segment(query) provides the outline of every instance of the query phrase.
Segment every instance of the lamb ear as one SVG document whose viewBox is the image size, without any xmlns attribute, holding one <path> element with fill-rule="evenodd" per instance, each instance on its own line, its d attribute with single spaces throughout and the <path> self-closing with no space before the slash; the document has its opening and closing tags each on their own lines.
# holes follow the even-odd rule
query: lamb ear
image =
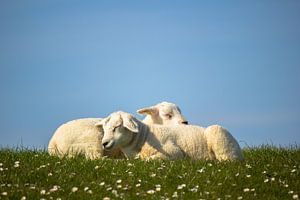
<svg viewBox="0 0 300 200">
<path fill-rule="evenodd" d="M 152 106 L 153 107 L 148 107 L 137 110 L 137 113 L 143 115 L 155 115 L 158 111 L 158 109 L 156 107 Z"/>
<path fill-rule="evenodd" d="M 109 117 L 105 118 L 104 118 L 100 120 L 100 121 L 95 124 L 96 127 L 103 128 L 104 124 L 111 118 Z"/>
<path fill-rule="evenodd" d="M 139 129 L 138 130 L 138 125 L 137 121 L 134 117 L 130 117 L 126 116 L 127 117 L 123 117 L 123 126 L 132 132 L 137 133 L 138 133 Z"/>
<path fill-rule="evenodd" d="M 100 121 L 95 124 L 96 127 L 102 128 L 103 126 L 103 120 Z"/>
</svg>

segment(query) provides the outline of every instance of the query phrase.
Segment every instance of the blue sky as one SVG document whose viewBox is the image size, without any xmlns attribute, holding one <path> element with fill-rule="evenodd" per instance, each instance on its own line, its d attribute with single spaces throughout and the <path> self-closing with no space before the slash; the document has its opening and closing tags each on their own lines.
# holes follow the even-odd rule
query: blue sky
<svg viewBox="0 0 300 200">
<path fill-rule="evenodd" d="M 45 148 L 54 131 L 60 124 L 73 119 L 87 117 L 104 117 L 113 111 L 122 110 L 133 113 L 139 108 L 165 101 L 175 102 L 179 106 L 190 123 L 205 126 L 216 124 L 223 125 L 235 136 L 242 146 L 257 146 L 263 144 L 272 144 L 284 146 L 300 144 L 300 16 L 300 1 L 179 1 L 173 0 L 155 1 L 31 1 L 1 0 L 0 5 L 0 147 L 14 147 L 22 145 L 26 147 Z"/>
</svg>

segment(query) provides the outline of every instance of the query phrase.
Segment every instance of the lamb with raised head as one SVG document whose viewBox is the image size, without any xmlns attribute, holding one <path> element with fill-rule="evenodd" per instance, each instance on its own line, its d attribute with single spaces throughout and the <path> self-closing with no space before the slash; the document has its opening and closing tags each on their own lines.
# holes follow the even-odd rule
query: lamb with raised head
<svg viewBox="0 0 300 200">
<path fill-rule="evenodd" d="M 60 157 L 66 156 L 71 157 L 75 155 L 80 154 L 84 155 L 87 159 L 96 159 L 104 156 L 111 157 L 121 158 L 123 154 L 120 150 L 116 149 L 115 151 L 105 151 L 102 146 L 101 142 L 103 135 L 103 131 L 99 128 L 94 125 L 102 120 L 99 118 L 84 118 L 70 121 L 58 127 L 51 139 L 48 146 L 48 151 L 50 155 L 56 155 Z M 140 109 L 140 114 L 148 114 L 143 121 L 147 124 L 157 123 L 158 124 L 166 124 L 175 123 L 173 124 L 187 123 L 178 106 L 172 103 L 166 102 L 162 102 L 156 105 L 146 108 Z"/>
<path fill-rule="evenodd" d="M 138 113 L 142 115 L 146 115 L 146 116 L 143 121 L 144 123 L 149 124 L 156 124 L 171 125 L 188 124 L 188 122 L 182 114 L 180 109 L 176 104 L 168 102 L 162 102 L 153 106 L 147 107 L 137 110 L 137 114 Z"/>
<path fill-rule="evenodd" d="M 173 126 L 155 125 L 147 125 L 133 117 L 131 114 L 120 111 L 113 113 L 106 118 L 96 124 L 96 125 L 104 129 L 104 135 L 102 139 L 103 148 L 107 150 L 121 149 L 121 150 L 127 158 L 132 158 L 139 157 L 142 159 L 178 159 L 182 158 L 201 159 L 235 160 L 242 160 L 243 158 L 241 150 L 238 144 L 228 131 L 218 125 L 207 129 L 198 126 L 184 125 Z M 223 147 L 228 149 L 214 151 L 215 146 L 221 141 L 225 141 L 230 145 Z M 223 155 L 218 155 L 219 152 Z M 221 130 L 222 134 L 219 133 Z"/>
</svg>

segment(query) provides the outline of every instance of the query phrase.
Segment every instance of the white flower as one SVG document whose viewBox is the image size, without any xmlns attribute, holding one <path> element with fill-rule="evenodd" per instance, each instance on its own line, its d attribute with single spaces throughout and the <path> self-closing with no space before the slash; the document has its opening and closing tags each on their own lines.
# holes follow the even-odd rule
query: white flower
<svg viewBox="0 0 300 200">
<path fill-rule="evenodd" d="M 155 184 L 156 190 L 157 191 L 161 191 L 161 186 L 162 185 L 158 184 L 156 186 Z"/>
<path fill-rule="evenodd" d="M 251 190 L 248 188 L 244 188 L 243 191 L 245 192 L 249 192 Z"/>
<path fill-rule="evenodd" d="M 101 182 L 100 185 L 100 186 L 104 186 L 105 184 L 105 182 Z"/>
<path fill-rule="evenodd" d="M 288 194 L 293 194 L 295 192 L 293 191 L 289 191 Z"/>
<path fill-rule="evenodd" d="M 236 173 L 235 175 L 236 177 L 239 176 L 239 173 Z"/>
<path fill-rule="evenodd" d="M 269 182 L 269 179 L 265 179 L 264 182 L 265 183 Z"/>
<path fill-rule="evenodd" d="M 298 194 L 296 194 L 291 197 L 294 199 L 299 199 Z"/>
<path fill-rule="evenodd" d="M 50 171 L 50 173 L 48 173 L 48 176 L 52 176 L 53 175 Z"/>
<path fill-rule="evenodd" d="M 3 163 L 0 163 L 0 167 L 4 166 L 3 165 Z"/>
<path fill-rule="evenodd" d="M 3 168 L 0 168 L 0 171 L 3 171 Z"/>
<path fill-rule="evenodd" d="M 93 193 L 92 190 L 88 190 L 87 192 L 88 194 L 92 194 Z"/>
<path fill-rule="evenodd" d="M 199 170 L 196 171 L 200 173 L 201 173 L 205 172 L 205 168 L 204 167 Z"/>
<path fill-rule="evenodd" d="M 110 198 L 108 197 L 104 197 L 103 200 L 110 200 Z"/>
<path fill-rule="evenodd" d="M 54 185 L 53 188 L 52 188 L 48 191 L 53 192 L 58 191 L 59 187 L 60 186 Z"/>
<path fill-rule="evenodd" d="M 177 192 L 175 191 L 172 196 L 173 198 L 177 198 L 178 196 Z"/>
<path fill-rule="evenodd" d="M 292 173 L 296 172 L 296 169 L 292 169 L 294 170 L 291 170 L 291 174 Z"/>
<path fill-rule="evenodd" d="M 73 193 L 78 191 L 78 187 L 73 187 L 71 191 L 73 192 Z"/>
<path fill-rule="evenodd" d="M 96 170 L 100 167 L 98 165 L 93 168 Z"/>
<path fill-rule="evenodd" d="M 113 190 L 111 191 L 113 195 L 114 194 L 117 198 L 119 196 L 117 190 Z"/>
<path fill-rule="evenodd" d="M 240 200 L 243 199 L 243 198 L 244 197 L 240 196 L 236 199 Z"/>
<path fill-rule="evenodd" d="M 191 192 L 197 192 L 199 187 L 197 184 L 194 188 L 190 189 Z"/>
<path fill-rule="evenodd" d="M 89 187 L 85 187 L 84 190 L 85 192 L 89 190 Z"/>
<path fill-rule="evenodd" d="M 248 174 L 248 175 L 245 176 L 248 178 L 250 178 L 252 176 Z"/>
<path fill-rule="evenodd" d="M 187 184 L 180 184 L 182 185 L 178 185 L 177 190 L 181 190 L 182 189 L 187 186 L 185 185 Z"/>
<path fill-rule="evenodd" d="M 157 174 L 153 173 L 149 176 L 151 177 L 155 177 L 156 175 Z"/>
<path fill-rule="evenodd" d="M 246 164 L 246 167 L 250 169 L 251 168 L 252 168 L 250 164 Z"/>
<path fill-rule="evenodd" d="M 272 176 L 271 181 L 275 181 L 275 178 L 273 177 Z"/>
<path fill-rule="evenodd" d="M 120 179 L 115 182 L 118 183 L 118 184 L 122 182 L 122 180 Z"/>
<path fill-rule="evenodd" d="M 150 194 L 154 194 L 156 192 L 153 190 L 148 190 L 147 193 Z"/>
<path fill-rule="evenodd" d="M 137 185 L 136 183 L 136 187 L 140 187 L 141 185 L 139 182 Z"/>
<path fill-rule="evenodd" d="M 2 192 L 1 195 L 3 196 L 7 196 L 8 193 L 6 192 Z"/>
<path fill-rule="evenodd" d="M 41 195 L 45 195 L 46 194 L 46 190 L 41 190 L 40 193 Z"/>
<path fill-rule="evenodd" d="M 26 200 L 26 197 L 24 196 L 20 199 L 22 200 Z"/>
</svg>

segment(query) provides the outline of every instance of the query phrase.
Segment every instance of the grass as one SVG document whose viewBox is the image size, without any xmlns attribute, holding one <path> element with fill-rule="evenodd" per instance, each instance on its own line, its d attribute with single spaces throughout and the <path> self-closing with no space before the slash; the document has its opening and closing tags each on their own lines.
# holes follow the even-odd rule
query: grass
<svg viewBox="0 0 300 200">
<path fill-rule="evenodd" d="M 79 156 L 71 159 L 61 159 L 49 156 L 46 152 L 34 150 L 22 150 L 0 149 L 0 199 L 118 199 L 299 199 L 300 181 L 299 171 L 300 165 L 300 151 L 299 147 L 279 148 L 265 146 L 257 148 L 250 148 L 244 149 L 245 161 L 241 162 L 196 161 L 188 160 L 162 161 L 121 160 L 105 159 L 91 161 Z"/>
</svg>

